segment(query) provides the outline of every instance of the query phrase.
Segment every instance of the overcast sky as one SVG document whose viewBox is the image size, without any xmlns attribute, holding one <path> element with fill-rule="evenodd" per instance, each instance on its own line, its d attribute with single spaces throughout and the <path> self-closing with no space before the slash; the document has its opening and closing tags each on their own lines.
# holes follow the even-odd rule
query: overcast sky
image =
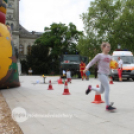
<svg viewBox="0 0 134 134">
<path fill-rule="evenodd" d="M 49 26 L 54 22 L 58 23 L 60 22 L 65 24 L 68 25 L 70 21 L 71 22 L 74 23 L 77 27 L 77 29 L 83 31 L 83 23 L 80 17 L 81 14 L 87 12 L 89 5 L 90 7 L 90 2 L 94 0 L 20 0 L 20 10 L 19 8 L 20 16 L 20 24 L 30 31 L 35 31 L 42 32 L 44 31 L 44 27 Z"/>
</svg>

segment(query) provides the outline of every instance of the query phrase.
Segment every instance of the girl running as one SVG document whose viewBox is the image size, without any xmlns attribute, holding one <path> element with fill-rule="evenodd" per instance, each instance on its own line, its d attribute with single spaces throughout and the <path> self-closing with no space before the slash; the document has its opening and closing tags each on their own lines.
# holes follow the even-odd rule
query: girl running
<svg viewBox="0 0 134 134">
<path fill-rule="evenodd" d="M 117 108 L 112 107 L 109 102 L 109 90 L 110 90 L 109 86 L 109 82 L 108 77 L 110 68 L 109 70 L 109 64 L 112 59 L 112 57 L 108 54 L 110 51 L 111 47 L 109 43 L 105 42 L 101 44 L 101 47 L 102 53 L 97 54 L 94 58 L 94 59 L 90 61 L 88 65 L 86 67 L 84 71 L 84 73 L 86 73 L 90 67 L 94 65 L 97 61 L 98 65 L 98 77 L 101 83 L 101 87 L 99 88 L 95 88 L 90 85 L 89 84 L 88 88 L 85 93 L 87 94 L 91 91 L 93 90 L 101 94 L 102 93 L 105 91 L 105 96 L 106 106 L 106 110 L 113 110 Z"/>
</svg>

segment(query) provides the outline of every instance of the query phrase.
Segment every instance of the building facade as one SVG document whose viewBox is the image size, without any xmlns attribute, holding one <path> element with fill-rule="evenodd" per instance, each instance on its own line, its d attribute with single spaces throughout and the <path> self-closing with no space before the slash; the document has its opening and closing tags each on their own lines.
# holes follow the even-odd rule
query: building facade
<svg viewBox="0 0 134 134">
<path fill-rule="evenodd" d="M 31 32 L 27 31 L 24 27 L 19 24 L 19 0 L 8 0 L 7 8 L 6 23 L 7 24 L 11 26 L 13 41 L 14 45 L 18 51 L 19 55 L 19 59 L 21 60 L 26 59 L 26 55 L 27 55 L 31 53 L 31 47 L 34 43 L 36 39 L 42 35 L 42 33 L 37 32 L 33 31 Z"/>
</svg>

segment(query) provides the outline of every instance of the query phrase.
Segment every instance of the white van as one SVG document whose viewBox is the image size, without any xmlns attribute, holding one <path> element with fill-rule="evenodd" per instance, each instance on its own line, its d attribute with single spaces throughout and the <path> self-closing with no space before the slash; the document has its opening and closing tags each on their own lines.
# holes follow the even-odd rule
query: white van
<svg viewBox="0 0 134 134">
<path fill-rule="evenodd" d="M 132 78 L 134 81 L 134 57 L 131 51 L 114 51 L 112 57 L 114 58 L 112 59 L 118 62 L 118 57 L 120 57 L 123 61 L 123 67 L 122 78 L 127 78 L 129 81 L 129 78 Z M 116 70 L 112 69 L 111 70 L 111 77 L 112 75 L 114 81 L 115 78 L 118 78 L 118 72 L 116 68 Z"/>
</svg>

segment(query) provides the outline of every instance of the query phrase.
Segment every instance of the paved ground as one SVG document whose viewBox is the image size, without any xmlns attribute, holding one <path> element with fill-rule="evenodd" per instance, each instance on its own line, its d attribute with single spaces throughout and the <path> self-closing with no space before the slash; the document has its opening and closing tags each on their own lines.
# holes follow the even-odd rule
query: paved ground
<svg viewBox="0 0 134 134">
<path fill-rule="evenodd" d="M 85 90 L 88 84 L 95 86 L 100 82 L 94 79 L 90 79 L 90 81 L 73 80 L 72 83 L 68 85 L 71 95 L 67 96 L 62 95 L 64 89 L 64 85 L 58 85 L 56 81 L 57 81 L 58 77 L 46 77 L 46 83 L 51 79 L 54 90 L 47 90 L 49 84 L 43 84 L 43 78 L 36 76 L 21 76 L 20 79 L 21 83 L 21 87 L 12 89 L 2 90 L 2 93 L 6 100 L 9 106 L 12 110 L 17 107 L 23 107 L 27 112 L 27 114 L 33 114 L 44 115 L 44 118 L 35 117 L 31 118 L 28 118 L 28 120 L 19 124 L 20 127 L 25 134 L 81 134 L 85 133 L 90 134 L 114 134 L 112 133 L 119 134 L 134 134 L 134 82 L 132 81 L 116 82 L 112 85 L 110 85 L 111 89 L 110 94 L 110 100 L 115 103 L 114 105 L 118 109 L 113 113 L 107 112 L 105 109 L 105 103 L 99 104 L 95 104 L 91 103 L 94 99 L 95 92 L 91 92 L 87 97 L 85 94 Z M 102 99 L 104 100 L 104 95 L 102 95 Z M 39 81 L 39 85 L 35 83 Z"/>
</svg>

